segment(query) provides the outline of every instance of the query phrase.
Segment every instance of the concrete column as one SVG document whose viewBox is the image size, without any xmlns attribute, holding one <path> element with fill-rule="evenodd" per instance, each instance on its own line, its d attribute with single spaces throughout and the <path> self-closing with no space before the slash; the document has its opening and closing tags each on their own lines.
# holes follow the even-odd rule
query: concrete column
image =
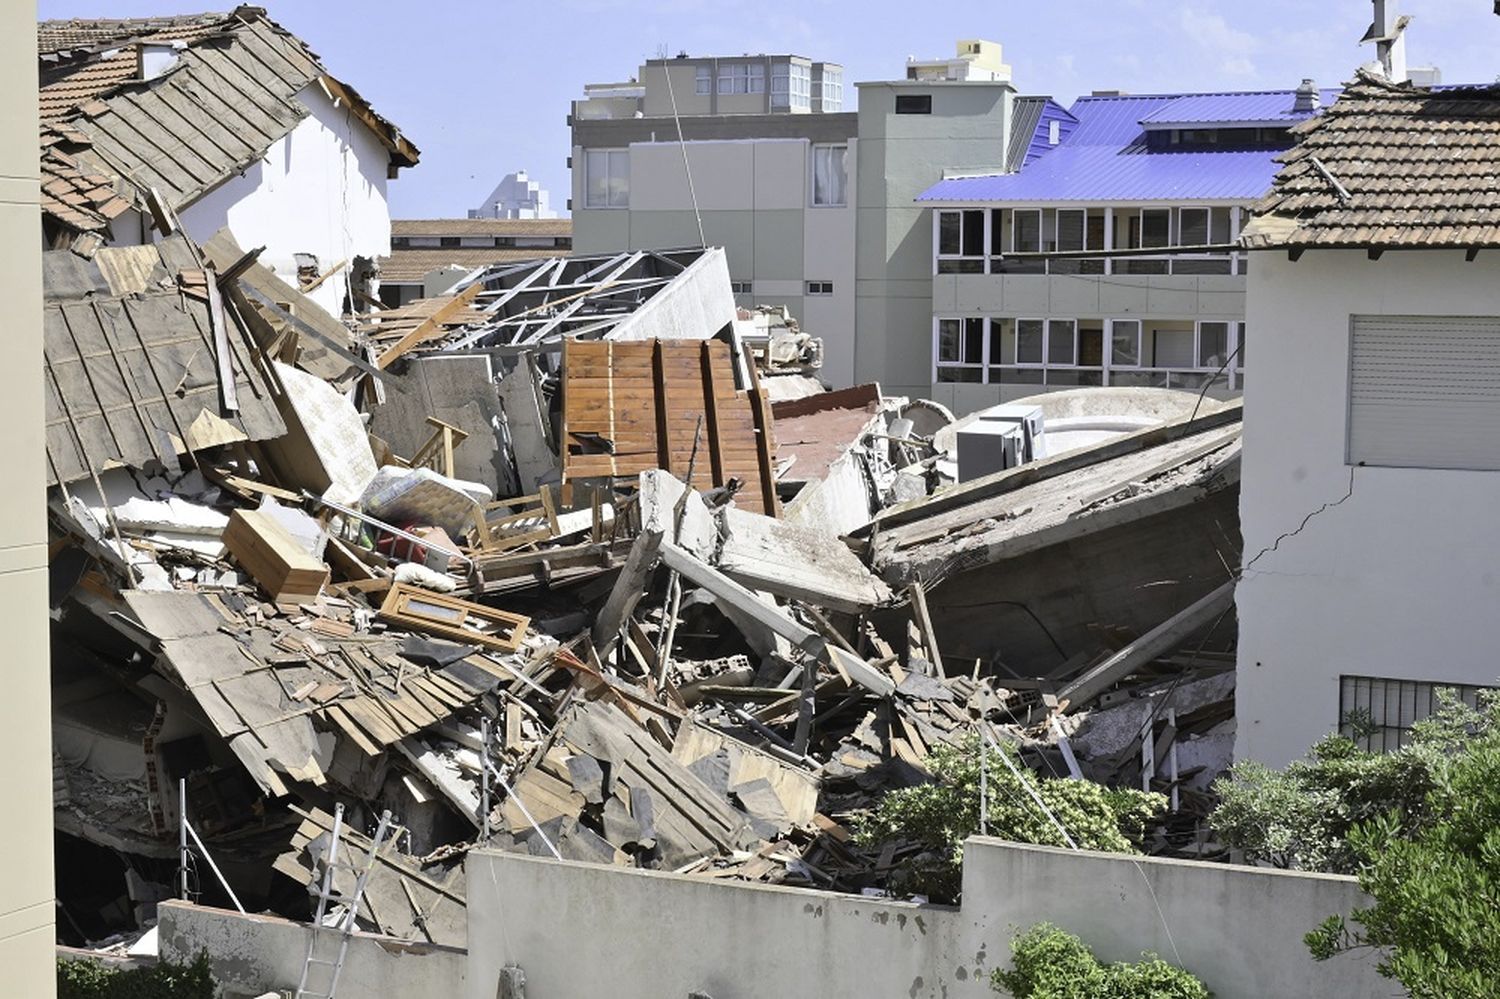
<svg viewBox="0 0 1500 999">
<path fill-rule="evenodd" d="M 50 701 L 46 549 L 41 250 L 35 4 L 7 4 L 0 13 L 0 102 L 0 250 L 0 301 L 7 303 L 7 363 L 0 377 L 0 448 L 7 457 L 7 481 L 0 495 L 0 625 L 7 637 L 8 685 L 0 706 L 0 758 L 6 760 L 7 818 L 0 826 L 0 851 L 10 862 L 0 886 L 0 965 L 6 971 L 6 994 L 51 999 L 55 994 Z"/>
</svg>

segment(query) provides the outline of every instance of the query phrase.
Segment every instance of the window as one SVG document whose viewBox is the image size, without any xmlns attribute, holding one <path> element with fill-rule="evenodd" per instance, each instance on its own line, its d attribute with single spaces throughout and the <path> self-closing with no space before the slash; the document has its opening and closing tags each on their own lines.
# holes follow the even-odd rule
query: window
<svg viewBox="0 0 1500 999">
<path fill-rule="evenodd" d="M 812 202 L 813 206 L 843 206 L 847 204 L 847 170 L 846 165 L 847 145 L 814 145 L 812 149 L 813 195 Z"/>
<path fill-rule="evenodd" d="M 1171 213 L 1170 209 L 1146 209 L 1141 212 L 1141 232 L 1140 247 L 1166 247 L 1170 245 L 1170 225 Z"/>
<path fill-rule="evenodd" d="M 932 95 L 896 95 L 895 100 L 895 114 L 931 114 L 932 108 Z"/>
<path fill-rule="evenodd" d="M 595 149 L 586 151 L 585 166 L 585 208 L 629 208 L 629 151 L 624 149 Z"/>
<path fill-rule="evenodd" d="M 788 108 L 790 99 L 790 65 L 786 63 L 780 63 L 772 66 L 771 107 L 776 108 Z"/>
<path fill-rule="evenodd" d="M 1352 316 L 1347 456 L 1351 464 L 1401 467 L 1500 470 L 1500 317 L 1410 316 Z"/>
<path fill-rule="evenodd" d="M 1048 123 L 1048 141 L 1049 145 L 1054 146 L 1058 145 L 1061 139 L 1060 128 L 1061 123 L 1057 120 L 1053 120 Z"/>
<path fill-rule="evenodd" d="M 1200 368 L 1217 369 L 1224 364 L 1228 356 L 1229 346 L 1229 322 L 1199 322 L 1197 329 L 1197 345 L 1196 366 Z"/>
<path fill-rule="evenodd" d="M 445 248 L 458 247 L 462 244 L 460 237 L 452 236 L 444 236 L 440 238 L 440 246 Z"/>
<path fill-rule="evenodd" d="M 1019 319 L 1016 325 L 1016 363 L 1023 365 L 1041 365 L 1043 361 L 1044 321 L 1039 319 Z"/>
<path fill-rule="evenodd" d="M 754 94 L 765 93 L 765 64 L 751 64 L 748 68 L 748 92 Z"/>
<path fill-rule="evenodd" d="M 843 101 L 842 73 L 837 70 L 824 69 L 822 73 L 822 80 L 821 84 L 822 108 L 823 112 L 836 112 L 841 110 Z"/>
<path fill-rule="evenodd" d="M 1013 211 L 1012 224 L 1012 252 L 1041 252 L 1041 210 L 1018 210 Z"/>
<path fill-rule="evenodd" d="M 1068 366 L 1077 364 L 1076 345 L 1076 321 L 1051 319 L 1047 323 L 1047 351 L 1046 360 L 1049 365 L 1063 365 Z"/>
<path fill-rule="evenodd" d="M 1206 208 L 1181 208 L 1179 214 L 1179 231 L 1178 246 L 1199 246 L 1208 245 L 1210 241 L 1210 211 Z"/>
<path fill-rule="evenodd" d="M 1121 367 L 1138 367 L 1141 362 L 1140 342 L 1141 338 L 1141 323 L 1137 320 L 1114 320 L 1111 324 L 1111 365 Z"/>
<path fill-rule="evenodd" d="M 811 86 L 811 73 L 809 65 L 791 64 L 789 68 L 789 92 L 791 109 L 810 110 Z"/>
<path fill-rule="evenodd" d="M 719 95 L 740 94 L 745 94 L 749 92 L 750 65 L 742 63 L 729 63 L 720 65 L 718 79 L 718 91 Z"/>
<path fill-rule="evenodd" d="M 808 281 L 806 284 L 806 294 L 810 296 L 821 295 L 832 295 L 834 292 L 834 284 L 830 281 Z"/>
<path fill-rule="evenodd" d="M 741 295 L 748 295 L 753 294 L 752 287 L 752 282 L 746 281 L 731 281 L 731 288 L 732 294 Z"/>
<path fill-rule="evenodd" d="M 1409 741 L 1413 724 L 1431 716 L 1437 706 L 1436 693 L 1442 689 L 1452 689 L 1462 701 L 1473 707 L 1477 706 L 1478 693 L 1487 687 L 1345 675 L 1340 677 L 1338 728 L 1340 732 L 1350 737 L 1367 750 L 1385 752 L 1398 749 Z"/>
<path fill-rule="evenodd" d="M 1085 244 L 1086 222 L 1086 213 L 1082 210 L 1067 210 L 1059 209 L 1056 214 L 1057 236 L 1056 249 L 1060 251 L 1081 251 L 1088 248 Z"/>
<path fill-rule="evenodd" d="M 942 211 L 938 213 L 938 273 L 983 273 L 985 211 L 980 208 L 957 211 Z"/>
<path fill-rule="evenodd" d="M 985 320 L 981 318 L 939 319 L 937 335 L 936 381 L 941 382 L 982 382 L 985 344 Z"/>
<path fill-rule="evenodd" d="M 410 241 L 408 237 L 393 237 L 391 241 L 392 248 L 405 248 L 410 246 Z"/>
<path fill-rule="evenodd" d="M 696 73 L 695 93 L 698 95 L 708 95 L 712 93 L 713 80 L 711 67 L 707 66 L 697 66 Z"/>
</svg>

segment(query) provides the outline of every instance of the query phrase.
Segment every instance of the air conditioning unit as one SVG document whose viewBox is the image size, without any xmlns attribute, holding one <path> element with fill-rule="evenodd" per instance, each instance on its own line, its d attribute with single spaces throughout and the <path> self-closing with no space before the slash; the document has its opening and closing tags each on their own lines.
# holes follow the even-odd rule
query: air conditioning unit
<svg viewBox="0 0 1500 999">
<path fill-rule="evenodd" d="M 1028 406 L 999 405 L 980 412 L 969 424 L 957 431 L 959 482 L 966 482 L 1046 457 L 1047 453 L 1043 415 L 1039 408 Z"/>
</svg>

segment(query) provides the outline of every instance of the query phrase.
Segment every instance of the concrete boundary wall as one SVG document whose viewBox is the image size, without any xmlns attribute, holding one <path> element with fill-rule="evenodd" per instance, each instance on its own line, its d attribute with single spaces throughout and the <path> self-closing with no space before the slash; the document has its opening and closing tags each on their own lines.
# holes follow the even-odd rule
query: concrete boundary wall
<svg viewBox="0 0 1500 999">
<path fill-rule="evenodd" d="M 252 915 L 168 900 L 159 906 L 159 946 L 162 959 L 188 963 L 202 950 L 209 954 L 213 977 L 220 986 L 222 999 L 237 999 L 281 992 L 291 995 L 299 984 L 311 926 L 272 916 Z M 338 996 L 384 999 L 452 999 L 464 995 L 465 951 L 360 933 L 352 937 L 338 985 Z M 324 969 L 315 969 L 308 988 L 321 992 L 328 981 Z"/>
<path fill-rule="evenodd" d="M 1346 955 L 1321 965 L 1310 958 L 1301 937 L 1325 917 L 1364 900 L 1352 878 L 1034 847 L 975 837 L 966 846 L 963 908 L 917 905 L 821 891 L 739 884 L 476 850 L 468 857 L 469 925 L 468 999 L 494 999 L 502 967 L 520 965 L 529 999 L 609 995 L 613 999 L 683 999 L 695 991 L 719 999 L 744 999 L 847 996 L 973 999 L 990 996 L 988 973 L 1007 959 L 1014 930 L 1047 920 L 1080 934 L 1104 960 L 1130 959 L 1149 949 L 1180 962 L 1203 978 L 1219 999 L 1320 999 L 1393 994 L 1393 984 L 1375 975 L 1373 955 Z"/>
</svg>

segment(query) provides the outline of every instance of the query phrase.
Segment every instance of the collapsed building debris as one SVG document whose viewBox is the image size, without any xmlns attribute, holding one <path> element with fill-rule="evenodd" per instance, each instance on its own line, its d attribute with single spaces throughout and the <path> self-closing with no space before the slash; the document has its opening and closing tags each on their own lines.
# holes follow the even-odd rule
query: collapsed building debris
<svg viewBox="0 0 1500 999">
<path fill-rule="evenodd" d="M 761 345 L 735 319 L 720 250 L 560 260 L 488 268 L 447 295 L 344 325 L 328 319 L 223 232 L 201 249 L 179 234 L 152 247 L 50 255 L 48 284 L 54 613 L 58 621 L 58 829 L 129 858 L 148 873 L 111 917 L 113 927 L 149 919 L 155 902 L 183 889 L 305 919 L 317 908 L 335 833 L 372 866 L 363 892 L 337 867 L 330 888 L 355 925 L 422 942 L 463 942 L 462 854 L 473 844 L 702 875 L 878 891 L 909 847 L 858 842 L 860 818 L 884 790 L 926 779 L 929 753 L 973 736 L 1020 745 L 1031 763 L 1172 792 L 1186 816 L 1158 836 L 1160 849 L 1212 851 L 1194 818 L 1222 741 L 1222 657 L 1200 643 L 1227 610 L 1233 586 L 1209 584 L 1192 531 L 1219 524 L 1215 544 L 1231 564 L 1238 410 L 1156 428 L 958 486 L 951 414 L 925 401 L 886 398 L 875 385 L 772 402 L 766 383 L 810 367 L 786 316 Z M 1137 534 L 1163 553 L 1080 586 L 1047 558 L 1124 544 Z M 171 872 L 184 820 L 216 861 L 217 882 Z M 1027 607 L 1028 622 L 967 604 L 998 587 Z M 396 827 L 376 845 L 368 834 L 387 811 Z"/>
</svg>

